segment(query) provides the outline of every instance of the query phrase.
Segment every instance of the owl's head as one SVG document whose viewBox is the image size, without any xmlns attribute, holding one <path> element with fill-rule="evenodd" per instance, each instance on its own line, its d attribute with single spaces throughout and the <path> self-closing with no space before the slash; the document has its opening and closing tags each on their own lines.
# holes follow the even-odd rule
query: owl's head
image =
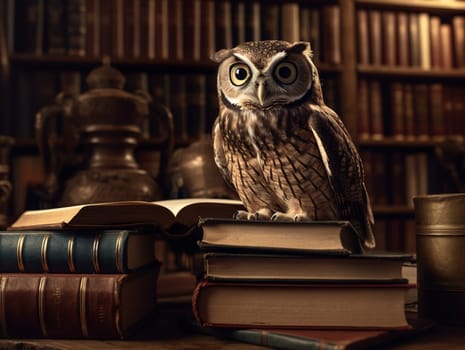
<svg viewBox="0 0 465 350">
<path fill-rule="evenodd" d="M 247 42 L 231 49 L 224 49 L 215 53 L 212 58 L 215 62 L 219 63 L 217 85 L 220 99 L 225 99 L 229 104 L 242 109 L 261 109 L 287 105 L 300 102 L 308 102 L 318 104 L 323 104 L 321 89 L 317 70 L 311 59 L 311 50 L 309 42 L 300 42 L 290 43 L 283 41 L 269 40 L 267 41 Z"/>
</svg>

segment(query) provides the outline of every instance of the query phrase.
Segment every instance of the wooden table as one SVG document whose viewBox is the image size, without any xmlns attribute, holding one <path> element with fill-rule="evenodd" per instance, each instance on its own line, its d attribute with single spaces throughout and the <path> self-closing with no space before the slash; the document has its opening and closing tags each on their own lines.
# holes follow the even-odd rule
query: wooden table
<svg viewBox="0 0 465 350">
<path fill-rule="evenodd" d="M 159 305 L 159 309 L 152 322 L 149 322 L 132 340 L 85 340 L 23 339 L 19 340 L 13 339 L 6 339 L 0 340 L 0 349 L 45 350 L 65 350 L 88 349 L 108 350 L 112 349 L 129 350 L 173 350 L 185 349 L 192 350 L 196 349 L 203 350 L 254 350 L 266 349 L 264 347 L 241 343 L 196 333 L 189 330 L 182 326 L 191 309 L 189 304 L 166 304 Z M 383 346 L 377 346 L 376 349 L 409 350 L 446 350 L 465 349 L 465 327 L 449 327 L 438 325 L 428 332 L 403 341 Z"/>
</svg>

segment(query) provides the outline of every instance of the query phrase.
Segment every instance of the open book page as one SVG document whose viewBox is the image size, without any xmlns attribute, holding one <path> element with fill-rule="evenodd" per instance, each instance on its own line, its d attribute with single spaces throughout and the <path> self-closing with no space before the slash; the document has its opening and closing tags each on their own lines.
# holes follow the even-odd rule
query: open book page
<svg viewBox="0 0 465 350">
<path fill-rule="evenodd" d="M 207 216 L 230 218 L 237 210 L 242 208 L 242 202 L 235 200 L 208 198 L 193 198 L 191 199 L 175 199 L 151 202 L 137 201 L 129 201 L 113 202 L 89 204 L 40 210 L 30 210 L 23 213 L 8 229 L 12 230 L 31 229 L 38 228 L 42 229 L 46 228 L 55 229 L 87 227 L 118 226 L 141 224 L 152 224 L 166 228 L 177 222 L 186 226 L 191 226 L 197 224 L 199 216 Z"/>
<path fill-rule="evenodd" d="M 205 217 L 226 218 L 230 219 L 237 210 L 244 209 L 242 204 L 239 200 L 206 198 L 189 198 L 185 199 L 167 200 L 153 202 L 170 210 L 176 218 L 176 222 L 186 226 L 190 226 L 198 221 L 199 217 Z"/>
</svg>

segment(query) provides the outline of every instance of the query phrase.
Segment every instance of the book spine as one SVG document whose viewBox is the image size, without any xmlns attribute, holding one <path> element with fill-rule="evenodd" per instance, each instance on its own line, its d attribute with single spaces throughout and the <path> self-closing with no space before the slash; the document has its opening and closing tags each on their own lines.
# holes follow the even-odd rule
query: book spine
<svg viewBox="0 0 465 350">
<path fill-rule="evenodd" d="M 38 337 L 53 338 L 121 338 L 119 307 L 120 289 L 121 284 L 128 275 L 88 275 L 18 274 L 2 274 L 0 278 L 0 331 L 2 337 L 25 338 L 34 338 Z"/>
<path fill-rule="evenodd" d="M 255 0 L 245 2 L 245 41 L 256 41 L 260 40 L 261 36 L 261 20 L 260 16 L 261 10 L 261 3 Z"/>
<path fill-rule="evenodd" d="M 201 10 L 202 21 L 201 22 L 201 42 L 203 49 L 202 53 L 202 58 L 209 59 L 211 55 L 215 52 L 216 46 L 216 32 L 215 27 L 216 23 L 215 14 L 215 2 L 210 0 L 202 1 Z"/>
<path fill-rule="evenodd" d="M 433 138 L 437 138 L 441 139 L 445 135 L 444 114 L 444 104 L 443 85 L 440 83 L 431 83 L 429 86 L 429 102 L 430 118 L 429 122 L 430 128 L 430 134 Z"/>
<path fill-rule="evenodd" d="M 358 83 L 358 92 L 359 90 L 358 99 L 358 109 L 359 117 L 358 121 L 359 139 L 368 139 L 371 137 L 370 126 L 370 120 L 371 118 L 369 108 L 370 101 L 369 100 L 369 91 L 368 87 L 369 83 L 366 79 L 360 79 Z"/>
<path fill-rule="evenodd" d="M 340 64 L 342 60 L 341 53 L 341 35 L 340 20 L 341 16 L 340 11 L 340 7 L 337 5 L 330 5 L 323 7 L 322 11 L 323 21 L 322 28 L 324 29 L 323 40 L 327 44 L 322 47 L 324 60 L 325 62 L 335 64 Z"/>
<path fill-rule="evenodd" d="M 358 44 L 357 49 L 358 59 L 358 63 L 365 65 L 368 65 L 370 62 L 370 45 L 368 25 L 368 15 L 367 10 L 363 9 L 359 9 L 356 14 L 357 20 L 357 34 Z"/>
<path fill-rule="evenodd" d="M 396 50 L 397 50 L 396 35 L 396 17 L 394 11 L 383 11 L 381 15 L 382 23 L 382 35 L 383 41 L 382 54 L 382 61 L 384 65 L 392 67 L 396 65 L 396 59 L 397 55 Z"/>
<path fill-rule="evenodd" d="M 46 53 L 51 54 L 65 54 L 66 50 L 66 30 L 65 21 L 66 15 L 65 4 L 63 1 L 53 0 L 47 0 L 46 4 L 45 15 L 45 33 L 44 37 L 45 41 Z"/>
<path fill-rule="evenodd" d="M 453 42 L 455 50 L 454 51 L 455 67 L 460 68 L 465 67 L 465 48 L 464 50 L 465 44 L 465 17 L 461 16 L 454 16 L 452 20 L 452 24 Z"/>
<path fill-rule="evenodd" d="M 86 55 L 95 57 L 100 55 L 101 50 L 100 49 L 100 25 L 101 27 L 100 18 L 100 6 L 101 8 L 100 0 L 87 0 L 86 5 Z"/>
<path fill-rule="evenodd" d="M 15 38 L 14 49 L 17 52 L 24 52 L 36 54 L 43 54 L 43 36 L 45 9 L 45 5 L 44 0 L 24 0 L 24 1 L 15 1 L 15 23 L 14 34 Z"/>
<path fill-rule="evenodd" d="M 399 12 L 396 14 L 397 20 L 397 28 L 396 35 L 398 49 L 397 50 L 397 64 L 402 67 L 408 67 L 409 63 L 409 52 L 408 21 L 408 16 L 407 12 Z"/>
<path fill-rule="evenodd" d="M 451 25 L 447 23 L 442 23 L 440 27 L 440 47 L 439 51 L 441 56 L 440 61 L 441 68 L 446 69 L 453 69 L 453 49 L 452 42 Z"/>
<path fill-rule="evenodd" d="M 86 53 L 86 49 L 87 45 L 86 41 L 87 35 L 87 26 L 86 22 L 87 18 L 86 0 L 68 0 L 67 6 L 67 49 L 69 54 L 72 55 L 84 56 Z"/>
<path fill-rule="evenodd" d="M 310 42 L 312 47 L 313 55 L 313 61 L 318 64 L 321 60 L 321 47 L 322 37 L 320 28 L 321 16 L 320 9 L 310 8 L 309 12 L 310 20 L 310 29 L 309 27 Z"/>
<path fill-rule="evenodd" d="M 441 18 L 438 16 L 430 16 L 430 36 L 431 58 L 431 68 L 436 69 L 440 69 L 441 67 L 441 27 Z"/>
<path fill-rule="evenodd" d="M 115 29 L 113 21 L 115 9 L 112 2 L 108 1 L 101 1 L 100 4 L 99 22 L 100 24 L 100 51 L 101 55 L 106 56 L 112 56 L 114 48 L 114 42 L 113 37 Z"/>
<path fill-rule="evenodd" d="M 112 36 L 112 45 L 113 49 L 112 52 L 113 56 L 120 58 L 125 57 L 125 32 L 124 34 L 126 17 L 125 9 L 125 5 L 123 0 L 115 0 L 114 3 L 114 7 L 112 17 L 113 15 L 112 22 L 113 27 L 114 25 Z"/>
<path fill-rule="evenodd" d="M 403 139 L 405 135 L 405 131 L 404 127 L 405 123 L 405 105 L 404 101 L 405 97 L 404 92 L 404 87 L 403 83 L 399 82 L 393 82 L 390 87 L 391 93 L 391 123 L 392 121 L 391 130 L 392 134 L 395 139 Z"/>
<path fill-rule="evenodd" d="M 5 232 L 0 235 L 0 272 L 40 273 L 127 273 L 127 251 L 128 231 L 122 230 L 120 231 L 103 231 L 102 233 L 88 234 L 81 233 L 77 234 L 58 232 L 33 232 L 13 233 Z"/>
<path fill-rule="evenodd" d="M 421 12 L 418 15 L 419 45 L 420 55 L 420 67 L 424 69 L 431 69 L 431 49 L 430 26 L 430 14 Z"/>
<path fill-rule="evenodd" d="M 196 74 L 187 75 L 186 84 L 186 102 L 187 114 L 186 112 L 187 121 L 186 126 L 189 133 L 189 137 L 193 139 L 198 139 L 201 135 L 206 133 L 206 78 L 204 75 Z"/>
<path fill-rule="evenodd" d="M 300 29 L 299 12 L 300 10 L 299 3 L 295 2 L 289 2 L 281 4 L 281 35 L 282 39 L 290 42 L 294 42 L 300 40 Z"/>
<path fill-rule="evenodd" d="M 200 293 L 203 288 L 207 287 L 207 280 L 200 280 L 202 281 L 198 282 L 192 294 L 192 311 L 194 318 L 198 321 L 200 325 L 204 326 L 206 325 L 200 316 L 198 304 L 199 296 Z"/>
<path fill-rule="evenodd" d="M 378 10 L 369 10 L 368 15 L 368 20 L 369 40 L 371 45 L 370 50 L 370 62 L 372 65 L 379 66 L 382 64 L 382 35 L 381 12 Z"/>
<path fill-rule="evenodd" d="M 277 38 L 280 36 L 280 11 L 279 4 L 275 3 L 267 3 L 261 10 L 261 17 L 260 21 L 261 25 L 261 40 L 267 40 Z M 237 37 L 240 38 L 235 42 L 240 43 L 245 41 L 245 26 L 244 22 L 245 18 L 245 14 L 243 14 L 243 18 L 242 25 L 242 33 Z M 240 8 L 244 11 L 244 5 Z"/>
</svg>

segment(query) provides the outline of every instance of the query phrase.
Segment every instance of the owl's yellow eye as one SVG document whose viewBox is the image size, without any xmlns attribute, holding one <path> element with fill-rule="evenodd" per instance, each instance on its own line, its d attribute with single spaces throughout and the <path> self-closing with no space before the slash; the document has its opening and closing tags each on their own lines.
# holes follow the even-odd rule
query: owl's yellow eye
<svg viewBox="0 0 465 350">
<path fill-rule="evenodd" d="M 296 80 L 297 76 L 297 70 L 296 66 L 292 63 L 288 62 L 280 62 L 276 67 L 274 71 L 275 78 L 280 82 L 284 84 L 290 84 L 294 82 Z"/>
<path fill-rule="evenodd" d="M 242 63 L 237 63 L 233 65 L 232 65 L 230 69 L 230 77 L 231 81 L 234 85 L 239 86 L 243 85 L 248 81 L 251 76 L 251 72 L 249 67 L 246 64 Z"/>
</svg>

